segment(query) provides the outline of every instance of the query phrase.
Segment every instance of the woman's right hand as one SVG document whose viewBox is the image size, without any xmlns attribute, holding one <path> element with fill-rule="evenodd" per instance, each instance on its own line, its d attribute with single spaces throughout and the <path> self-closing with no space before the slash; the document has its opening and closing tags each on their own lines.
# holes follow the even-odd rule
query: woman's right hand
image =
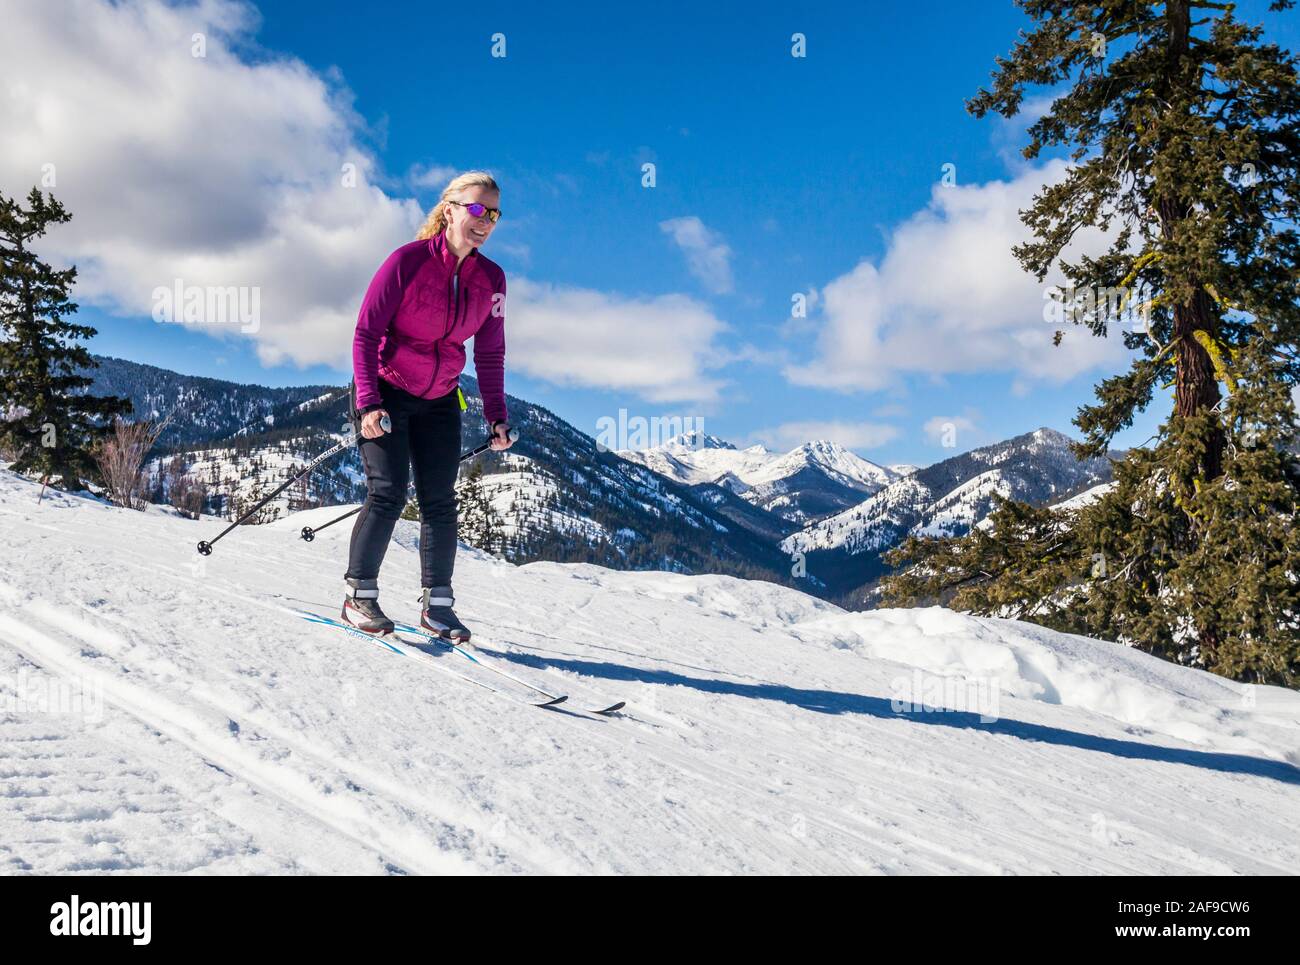
<svg viewBox="0 0 1300 965">
<path fill-rule="evenodd" d="M 387 416 L 387 412 L 383 409 L 377 409 L 369 412 L 362 416 L 361 425 L 362 434 L 365 438 L 374 439 L 383 435 L 384 431 L 381 425 L 381 419 Z"/>
</svg>

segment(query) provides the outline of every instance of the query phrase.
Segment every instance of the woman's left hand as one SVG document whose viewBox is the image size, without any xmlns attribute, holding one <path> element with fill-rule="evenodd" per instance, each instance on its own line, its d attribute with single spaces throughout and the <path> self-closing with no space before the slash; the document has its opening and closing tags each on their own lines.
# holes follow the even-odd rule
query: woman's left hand
<svg viewBox="0 0 1300 965">
<path fill-rule="evenodd" d="M 493 428 L 491 440 L 491 449 L 499 451 L 508 449 L 513 445 L 513 441 L 509 437 L 510 427 L 508 423 L 504 422 L 498 422 Z"/>
</svg>

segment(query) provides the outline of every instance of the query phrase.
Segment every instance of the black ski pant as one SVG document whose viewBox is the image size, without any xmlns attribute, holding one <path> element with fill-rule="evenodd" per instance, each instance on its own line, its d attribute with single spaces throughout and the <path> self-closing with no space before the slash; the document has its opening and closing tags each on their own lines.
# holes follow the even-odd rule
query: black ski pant
<svg viewBox="0 0 1300 965">
<path fill-rule="evenodd" d="M 423 587 L 451 588 L 457 542 L 457 504 L 455 488 L 461 450 L 461 412 L 456 388 L 440 398 L 424 399 L 412 395 L 380 378 L 378 383 L 383 404 L 391 419 L 392 431 L 372 440 L 361 436 L 358 428 L 358 446 L 367 481 L 368 497 L 355 522 L 351 539 L 347 577 L 356 580 L 376 580 L 395 526 L 407 502 L 409 472 L 413 470 L 421 522 L 419 547 Z"/>
</svg>

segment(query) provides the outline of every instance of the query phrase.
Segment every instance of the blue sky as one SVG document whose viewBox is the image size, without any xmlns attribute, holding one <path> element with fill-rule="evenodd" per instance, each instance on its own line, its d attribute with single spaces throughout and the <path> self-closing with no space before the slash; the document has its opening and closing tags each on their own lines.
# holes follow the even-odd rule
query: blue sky
<svg viewBox="0 0 1300 965">
<path fill-rule="evenodd" d="M 743 446 L 760 440 L 777 449 L 823 433 L 878 463 L 932 463 L 953 453 L 940 444 L 939 425 L 953 423 L 958 451 L 1046 425 L 1074 433 L 1070 420 L 1097 380 L 1122 365 L 1114 346 L 1077 346 L 1073 363 L 1042 348 L 1055 327 L 1034 316 L 1035 292 L 985 280 L 1003 270 L 1017 201 L 1043 179 L 1016 158 L 1017 128 L 997 119 L 974 120 L 963 108 L 1026 21 L 1010 2 L 886 4 L 470 4 L 465 6 L 283 2 L 167 11 L 143 4 L 100 8 L 98 39 L 78 39 L 82 69 L 100 59 L 105 78 L 133 58 L 154 76 L 122 84 L 112 107 L 137 126 L 138 163 L 122 162 L 121 133 L 61 131 L 47 117 L 0 170 L 0 191 L 25 194 L 24 174 L 46 155 L 63 160 L 58 190 L 83 225 L 59 244 L 83 268 L 82 319 L 100 328 L 92 350 L 202 375 L 274 385 L 346 381 L 350 326 L 367 279 L 456 169 L 488 168 L 502 181 L 505 217 L 483 251 L 504 266 L 512 286 L 507 318 L 507 388 L 593 433 L 602 415 L 678 415 L 703 419 L 706 430 Z M 195 278 L 264 284 L 268 315 L 259 336 L 154 323 L 141 293 L 182 271 Z M 295 234 L 292 197 L 313 197 L 340 159 L 362 159 L 366 194 Z M 53 60 L 74 48 L 53 19 L 34 16 L 15 40 Z M 1249 1 L 1237 9 L 1294 50 L 1298 18 Z M 139 218 L 119 208 L 120 196 L 186 181 Z M 208 36 L 207 76 L 174 52 L 194 27 Z M 811 292 L 809 318 L 790 318 L 791 295 Z M 1141 443 L 1158 422 L 1148 417 L 1118 441 Z M 791 57 L 791 33 L 807 35 L 807 57 Z M 946 163 L 955 165 L 956 188 L 936 188 Z M 656 164 L 657 186 L 641 187 L 641 165 Z M 276 266 L 266 282 L 255 266 L 265 250 Z M 493 33 L 506 35 L 506 57 L 490 56 Z"/>
</svg>

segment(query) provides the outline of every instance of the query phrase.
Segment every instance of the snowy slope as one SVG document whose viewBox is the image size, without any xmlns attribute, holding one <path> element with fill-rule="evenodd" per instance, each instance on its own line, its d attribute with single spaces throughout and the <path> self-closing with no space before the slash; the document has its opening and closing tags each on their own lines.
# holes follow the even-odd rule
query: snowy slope
<svg viewBox="0 0 1300 965">
<path fill-rule="evenodd" d="M 1056 509 L 1078 509 L 1095 502 L 1114 487 L 1114 482 L 1109 482 L 1090 487 L 1074 496 L 1053 504 Z"/>
<path fill-rule="evenodd" d="M 501 463 L 510 466 L 512 471 L 498 472 L 483 476 L 480 482 L 500 521 L 500 530 L 503 537 L 512 539 L 528 532 L 580 533 L 591 539 L 614 539 L 616 535 L 589 517 L 566 511 L 545 508 L 546 500 L 558 497 L 559 489 L 555 479 L 543 471 L 528 457 L 506 452 L 497 457 Z"/>
<path fill-rule="evenodd" d="M 1055 510 L 1077 510 L 1094 502 L 1114 487 L 1113 481 L 1090 487 L 1075 495 L 1051 504 L 1051 508 Z M 992 516 L 985 516 L 977 522 L 973 528 L 988 530 L 992 527 Z"/>
<path fill-rule="evenodd" d="M 545 563 L 517 567 L 462 548 L 456 572 L 458 611 L 478 631 L 481 654 L 570 695 L 574 708 L 601 695 L 628 699 L 627 717 L 609 720 L 518 705 L 455 679 L 434 668 L 298 619 L 289 606 L 337 607 L 348 534 L 345 524 L 303 544 L 296 531 L 336 515 L 337 506 L 234 532 L 205 560 L 192 547 L 221 529 L 221 520 L 188 521 L 157 505 L 141 514 L 58 493 L 37 502 L 38 485 L 0 471 L 0 872 L 476 872 L 1145 873 L 1290 873 L 1300 865 L 1300 694 L 1273 688 L 1247 688 L 1114 646 L 1021 623 L 974 618 L 936 608 L 849 613 L 799 592 L 760 582 Z M 996 681 L 990 721 L 960 712 L 896 712 L 890 702 L 909 686 L 972 685 Z M 395 616 L 413 618 L 418 582 L 414 525 L 401 523 L 384 572 L 384 600 Z"/>
<path fill-rule="evenodd" d="M 205 485 L 210 493 L 220 493 L 236 507 L 250 506 L 299 473 L 326 449 L 345 438 L 340 432 L 318 439 L 283 441 L 240 454 L 229 446 L 196 449 L 185 452 L 183 458 L 187 475 Z M 268 502 L 257 514 L 259 523 L 286 516 L 304 495 L 318 503 L 326 496 L 336 497 L 340 490 L 364 493 L 366 479 L 355 463 L 352 450 L 346 456 L 326 465 Z M 148 459 L 143 468 L 150 488 L 161 483 L 164 493 L 169 458 Z"/>
</svg>

